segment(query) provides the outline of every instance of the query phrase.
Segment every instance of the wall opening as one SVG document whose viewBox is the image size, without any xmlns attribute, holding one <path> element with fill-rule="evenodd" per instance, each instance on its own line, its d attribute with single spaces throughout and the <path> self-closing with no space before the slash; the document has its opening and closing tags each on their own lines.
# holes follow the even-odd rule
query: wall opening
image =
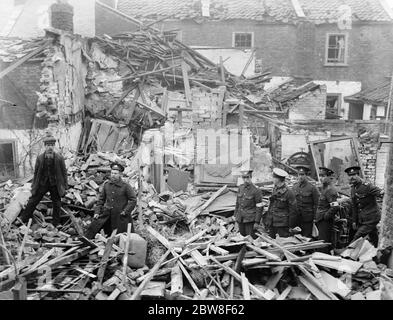
<svg viewBox="0 0 393 320">
<path fill-rule="evenodd" d="M 364 104 L 358 103 L 350 103 L 349 106 L 349 114 L 348 119 L 351 120 L 362 120 L 363 118 L 363 114 Z"/>
<path fill-rule="evenodd" d="M 326 119 L 335 119 L 339 118 L 340 113 L 341 109 L 341 94 L 336 94 L 329 93 L 326 97 Z"/>
<path fill-rule="evenodd" d="M 16 178 L 18 175 L 17 165 L 16 152 L 16 141 L 10 140 L 0 140 L 0 181 L 5 181 L 12 178 Z"/>
</svg>

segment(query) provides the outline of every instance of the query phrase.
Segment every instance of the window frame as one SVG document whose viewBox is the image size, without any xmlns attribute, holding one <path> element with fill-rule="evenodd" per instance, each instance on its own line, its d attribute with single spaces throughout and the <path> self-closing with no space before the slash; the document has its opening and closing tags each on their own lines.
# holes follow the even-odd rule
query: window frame
<svg viewBox="0 0 393 320">
<path fill-rule="evenodd" d="M 9 176 L 9 178 L 18 178 L 19 176 L 19 167 L 18 163 L 19 163 L 17 147 L 18 147 L 18 143 L 16 139 L 0 139 L 0 144 L 10 144 L 12 145 L 13 161 L 14 172 L 14 176 Z"/>
<path fill-rule="evenodd" d="M 170 33 L 171 34 L 165 35 L 164 34 L 164 38 L 167 42 L 168 40 L 166 38 L 166 37 L 176 33 L 175 39 L 178 41 L 182 42 L 182 30 L 178 30 L 178 31 Z"/>
<path fill-rule="evenodd" d="M 232 32 L 232 46 L 233 48 L 242 49 L 250 49 L 254 48 L 254 32 L 244 31 L 235 31 L 237 32 Z M 250 34 L 251 36 L 251 46 L 249 47 L 244 46 L 236 47 L 235 44 L 236 35 L 238 34 Z"/>
<path fill-rule="evenodd" d="M 348 33 L 328 33 L 326 34 L 325 47 L 325 66 L 348 66 L 348 37 L 349 39 Z M 344 36 L 345 45 L 344 48 L 344 62 L 328 62 L 328 54 L 329 44 L 329 40 L 331 36 Z"/>
<path fill-rule="evenodd" d="M 337 115 L 341 117 L 342 107 L 342 93 L 341 93 L 330 92 L 326 93 L 326 101 L 329 95 L 331 97 L 336 97 L 337 99 Z M 327 100 L 326 102 L 325 111 L 327 111 Z"/>
</svg>

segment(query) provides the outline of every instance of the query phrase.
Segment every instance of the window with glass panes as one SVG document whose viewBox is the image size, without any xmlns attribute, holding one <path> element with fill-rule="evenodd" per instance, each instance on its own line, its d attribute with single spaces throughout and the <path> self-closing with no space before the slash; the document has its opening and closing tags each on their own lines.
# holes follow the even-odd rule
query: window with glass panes
<svg viewBox="0 0 393 320">
<path fill-rule="evenodd" d="M 328 34 L 327 44 L 326 63 L 333 63 L 331 64 L 340 63 L 346 63 L 346 43 L 347 39 L 345 34 Z"/>
<path fill-rule="evenodd" d="M 252 33 L 236 32 L 238 33 L 234 33 L 234 42 L 233 46 L 235 47 L 246 48 L 251 48 L 253 44 L 253 35 Z"/>
</svg>

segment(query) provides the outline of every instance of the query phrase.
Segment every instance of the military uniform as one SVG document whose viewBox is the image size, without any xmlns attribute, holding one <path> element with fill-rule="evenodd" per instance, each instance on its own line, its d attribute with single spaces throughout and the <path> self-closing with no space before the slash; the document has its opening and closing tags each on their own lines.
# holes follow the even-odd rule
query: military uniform
<svg viewBox="0 0 393 320">
<path fill-rule="evenodd" d="M 128 223 L 132 223 L 131 213 L 136 204 L 136 199 L 135 192 L 129 184 L 121 180 L 115 181 L 110 180 L 105 183 L 100 193 L 95 212 L 100 215 L 98 218 L 93 220 L 86 233 L 86 237 L 90 239 L 93 238 L 104 226 L 104 231 L 108 234 L 117 228 L 117 233 L 126 232 Z M 125 215 L 119 214 L 124 211 Z"/>
<path fill-rule="evenodd" d="M 322 187 L 319 199 L 315 220 L 319 233 L 318 239 L 327 242 L 331 243 L 332 239 L 334 219 L 336 213 L 339 207 L 333 207 L 329 204 L 338 200 L 338 191 L 333 185 L 329 185 L 324 188 Z M 327 248 L 320 251 L 329 251 Z"/>
<path fill-rule="evenodd" d="M 262 200 L 262 193 L 253 183 L 245 185 L 247 184 L 240 185 L 236 203 L 235 212 L 235 218 L 237 223 L 239 227 L 239 231 L 243 236 L 250 235 L 254 236 L 254 232 L 253 227 L 255 223 L 259 224 L 262 216 L 263 207 Z"/>
<path fill-rule="evenodd" d="M 302 230 L 302 235 L 308 237 L 312 237 L 312 228 L 314 219 L 318 205 L 319 197 L 319 193 L 316 187 L 308 181 L 303 181 L 295 184 L 292 189 L 295 194 L 298 214 L 299 223 Z"/>
<path fill-rule="evenodd" d="M 296 199 L 294 193 L 285 183 L 280 186 L 275 186 L 272 193 L 266 218 L 264 223 L 269 231 L 269 234 L 273 239 L 278 232 L 280 237 L 289 237 L 289 228 L 295 227 L 297 222 L 297 216 Z"/>
<path fill-rule="evenodd" d="M 353 220 L 358 226 L 353 240 L 369 235 L 371 244 L 372 243 L 376 248 L 378 244 L 378 239 L 377 224 L 379 223 L 381 216 L 379 207 L 375 198 L 383 196 L 381 189 L 367 182 L 361 182 L 351 187 L 351 195 L 353 206 L 352 215 L 353 213 Z"/>
</svg>

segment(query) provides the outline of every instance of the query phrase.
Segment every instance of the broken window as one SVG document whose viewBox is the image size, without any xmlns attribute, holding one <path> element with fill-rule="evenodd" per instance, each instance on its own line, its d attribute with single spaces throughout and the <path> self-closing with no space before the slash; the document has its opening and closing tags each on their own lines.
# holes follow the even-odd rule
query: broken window
<svg viewBox="0 0 393 320">
<path fill-rule="evenodd" d="M 385 115 L 386 110 L 385 106 L 372 105 L 371 107 L 370 114 L 370 120 L 384 120 L 386 116 Z"/>
<path fill-rule="evenodd" d="M 8 179 L 17 177 L 16 160 L 16 148 L 15 141 L 0 141 L 0 181 L 8 180 Z"/>
<path fill-rule="evenodd" d="M 340 117 L 341 96 L 340 94 L 339 94 L 327 94 L 326 101 L 326 119 L 336 119 Z"/>
<path fill-rule="evenodd" d="M 347 38 L 345 34 L 328 34 L 327 37 L 327 44 L 326 63 L 329 64 L 346 64 L 346 42 Z"/>
<path fill-rule="evenodd" d="M 165 41 L 169 42 L 173 42 L 174 40 L 181 41 L 182 41 L 182 36 L 181 31 L 175 31 L 173 32 L 169 32 L 171 33 L 164 34 L 164 37 Z"/>
<path fill-rule="evenodd" d="M 237 32 L 236 31 L 233 35 L 233 47 L 238 48 L 251 48 L 253 45 L 253 33 Z"/>
</svg>

